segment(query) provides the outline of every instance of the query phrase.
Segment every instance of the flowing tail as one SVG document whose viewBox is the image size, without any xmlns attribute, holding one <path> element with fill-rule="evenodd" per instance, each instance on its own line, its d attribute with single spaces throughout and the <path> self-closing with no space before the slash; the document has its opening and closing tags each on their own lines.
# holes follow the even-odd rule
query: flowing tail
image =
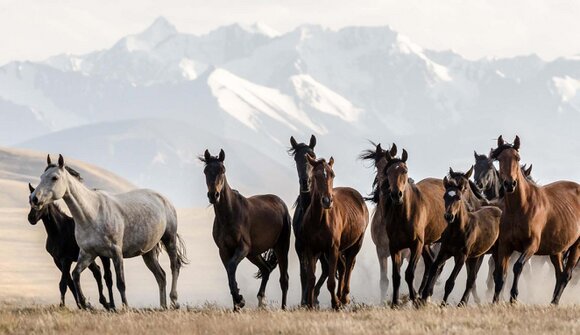
<svg viewBox="0 0 580 335">
<path fill-rule="evenodd" d="M 191 261 L 187 258 L 186 247 L 185 249 L 185 244 L 182 238 L 178 233 L 177 235 L 176 243 L 177 245 L 177 258 L 180 265 L 190 264 L 188 263 Z"/>
<path fill-rule="evenodd" d="M 262 256 L 265 260 L 267 266 L 269 270 L 269 272 L 273 271 L 276 267 L 278 263 L 278 260 L 275 253 L 273 249 L 269 249 L 268 251 L 263 254 L 262 255 Z M 259 279 L 263 277 L 263 274 L 261 270 L 257 270 L 259 271 L 255 274 L 255 278 Z"/>
</svg>

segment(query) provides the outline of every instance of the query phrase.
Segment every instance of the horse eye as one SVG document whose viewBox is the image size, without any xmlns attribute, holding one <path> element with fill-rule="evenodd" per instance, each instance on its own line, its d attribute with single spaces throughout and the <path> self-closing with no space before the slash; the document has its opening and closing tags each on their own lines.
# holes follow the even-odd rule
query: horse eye
<svg viewBox="0 0 580 335">
<path fill-rule="evenodd" d="M 53 176 L 52 179 L 52 181 L 57 181 L 58 179 L 58 177 L 57 176 Z"/>
</svg>

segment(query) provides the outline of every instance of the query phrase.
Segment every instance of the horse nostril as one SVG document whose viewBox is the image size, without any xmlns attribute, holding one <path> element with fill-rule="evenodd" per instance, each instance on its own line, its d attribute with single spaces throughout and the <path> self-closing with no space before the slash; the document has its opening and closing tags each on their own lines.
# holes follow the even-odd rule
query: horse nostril
<svg viewBox="0 0 580 335">
<path fill-rule="evenodd" d="M 514 189 L 517 185 L 517 182 L 518 181 L 514 180 L 512 182 L 512 186 Z"/>
<path fill-rule="evenodd" d="M 219 192 L 215 192 L 214 196 L 215 196 L 216 199 L 219 198 L 220 194 Z"/>
<path fill-rule="evenodd" d="M 403 195 L 402 191 L 399 191 L 398 193 L 398 197 L 401 198 Z"/>
</svg>

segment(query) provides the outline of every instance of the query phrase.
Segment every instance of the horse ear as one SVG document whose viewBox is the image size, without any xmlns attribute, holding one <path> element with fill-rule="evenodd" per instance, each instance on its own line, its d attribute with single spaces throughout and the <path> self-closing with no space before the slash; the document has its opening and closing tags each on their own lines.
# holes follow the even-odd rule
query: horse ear
<svg viewBox="0 0 580 335">
<path fill-rule="evenodd" d="M 454 174 L 454 172 L 450 166 L 449 170 L 449 174 L 450 176 Z"/>
<path fill-rule="evenodd" d="M 63 156 L 60 153 L 59 156 L 58 162 L 59 168 L 63 168 L 65 164 Z"/>
<path fill-rule="evenodd" d="M 52 163 L 50 156 L 50 154 L 48 154 L 47 157 L 47 165 L 51 165 Z"/>
<path fill-rule="evenodd" d="M 382 152 L 383 150 L 381 144 L 379 144 L 381 143 L 377 144 L 376 149 L 376 153 L 378 154 Z"/>
<path fill-rule="evenodd" d="M 309 144 L 309 147 L 313 150 L 316 145 L 317 141 L 315 136 L 313 135 L 312 134 L 310 140 Z"/>
<path fill-rule="evenodd" d="M 292 148 L 296 149 L 297 145 L 298 145 L 294 137 L 292 136 L 291 135 L 290 141 Z"/>
<path fill-rule="evenodd" d="M 465 177 L 468 179 L 470 178 L 473 172 L 474 166 L 472 165 L 470 169 L 465 173 Z"/>
<path fill-rule="evenodd" d="M 408 154 L 406 150 L 407 149 L 403 149 L 402 156 L 401 155 L 401 160 L 404 164 L 406 162 L 408 158 Z"/>
<path fill-rule="evenodd" d="M 498 147 L 502 146 L 502 144 L 503 146 L 505 142 L 504 141 L 502 136 L 501 134 L 498 138 L 497 143 Z"/>
<path fill-rule="evenodd" d="M 220 152 L 218 158 L 219 161 L 222 162 L 225 160 L 225 153 L 223 149 L 220 149 Z"/>
<path fill-rule="evenodd" d="M 32 193 L 36 190 L 35 189 L 29 182 L 28 184 L 30 192 L 31 193 Z"/>
<path fill-rule="evenodd" d="M 307 153 L 308 154 L 305 154 L 307 160 L 309 164 L 313 166 L 317 163 L 316 159 L 311 156 L 311 155 Z"/>
<path fill-rule="evenodd" d="M 520 139 L 518 135 L 517 134 L 514 140 L 513 148 L 516 150 L 519 150 L 520 146 Z"/>
<path fill-rule="evenodd" d="M 211 158 L 211 155 L 208 149 L 206 149 L 204 153 L 204 158 L 207 163 Z"/>
<path fill-rule="evenodd" d="M 474 150 L 474 158 L 477 159 L 478 159 L 479 156 L 477 152 Z"/>
<path fill-rule="evenodd" d="M 394 142 L 391 148 L 389 153 L 391 158 L 395 157 L 397 153 L 398 150 L 396 145 Z"/>
<path fill-rule="evenodd" d="M 531 174 L 531 170 L 532 171 L 533 164 L 530 164 L 529 169 L 528 167 L 525 171 L 525 174 L 528 178 Z"/>
<path fill-rule="evenodd" d="M 328 163 L 331 168 L 333 167 L 334 162 L 334 158 L 331 156 L 329 160 L 329 163 Z"/>
</svg>

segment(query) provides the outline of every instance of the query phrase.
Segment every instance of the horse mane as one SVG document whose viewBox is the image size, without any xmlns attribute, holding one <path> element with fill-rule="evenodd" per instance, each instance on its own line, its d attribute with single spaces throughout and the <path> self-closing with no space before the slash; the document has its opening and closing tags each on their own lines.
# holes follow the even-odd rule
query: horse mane
<svg viewBox="0 0 580 335">
<path fill-rule="evenodd" d="M 201 162 L 205 163 L 205 165 L 216 162 L 221 163 L 221 162 L 217 156 L 211 156 L 209 157 L 211 158 L 207 159 L 202 155 L 201 155 L 197 157 Z"/>
<path fill-rule="evenodd" d="M 287 150 L 287 153 L 291 156 L 295 156 L 296 152 L 300 149 L 302 149 L 306 147 L 310 147 L 307 144 L 303 143 L 299 143 L 297 146 L 297 148 L 291 147 Z"/>
<path fill-rule="evenodd" d="M 514 148 L 514 145 L 509 143 L 505 143 L 495 148 L 497 149 L 492 149 L 489 155 L 489 158 L 494 159 L 494 160 L 506 149 Z"/>
<path fill-rule="evenodd" d="M 77 179 L 78 181 L 82 182 L 83 180 L 83 179 L 79 172 L 67 165 L 64 167 L 67 171 L 67 172 Z M 58 165 L 54 164 L 50 164 L 45 168 L 44 172 L 51 168 L 58 167 Z"/>
<path fill-rule="evenodd" d="M 482 200 L 487 200 L 484 194 L 482 193 L 474 182 L 466 177 L 464 172 L 456 171 L 450 171 L 448 175 L 451 179 L 462 178 L 463 178 L 467 179 L 470 189 L 477 199 Z"/>
<path fill-rule="evenodd" d="M 377 157 L 376 149 L 377 145 L 375 142 L 369 140 L 369 142 L 373 147 L 374 145 L 375 149 L 366 149 L 362 151 L 358 158 L 358 159 L 363 160 L 371 160 L 376 161 Z"/>
</svg>

